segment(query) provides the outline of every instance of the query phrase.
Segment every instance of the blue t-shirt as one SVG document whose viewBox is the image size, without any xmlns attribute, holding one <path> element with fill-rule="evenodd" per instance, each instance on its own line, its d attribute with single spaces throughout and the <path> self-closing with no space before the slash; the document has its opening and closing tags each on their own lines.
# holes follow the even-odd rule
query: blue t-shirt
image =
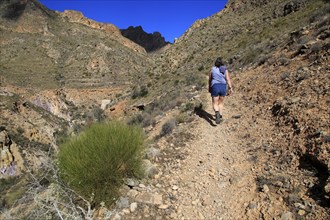
<svg viewBox="0 0 330 220">
<path fill-rule="evenodd" d="M 212 70 L 212 76 L 211 74 L 212 78 L 211 85 L 212 86 L 215 84 L 226 84 L 226 77 L 225 79 L 226 68 L 225 66 L 221 66 L 219 67 L 213 66 L 211 72 Z"/>
</svg>

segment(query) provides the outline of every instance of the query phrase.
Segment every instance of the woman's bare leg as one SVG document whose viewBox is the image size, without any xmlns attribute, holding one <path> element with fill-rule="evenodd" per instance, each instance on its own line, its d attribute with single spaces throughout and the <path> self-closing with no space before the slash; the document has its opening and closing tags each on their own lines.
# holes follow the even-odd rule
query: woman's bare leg
<svg viewBox="0 0 330 220">
<path fill-rule="evenodd" d="M 219 107 L 219 97 L 212 97 L 212 103 L 214 111 L 216 112 L 220 110 Z"/>
<path fill-rule="evenodd" d="M 221 121 L 221 114 L 220 112 L 223 105 L 223 97 L 219 97 L 219 96 L 217 97 L 212 97 L 213 107 L 214 111 L 215 111 L 216 122 L 218 125 Z"/>
<path fill-rule="evenodd" d="M 218 100 L 218 109 L 221 115 L 223 114 L 224 101 L 225 97 L 224 96 L 220 96 Z"/>
</svg>

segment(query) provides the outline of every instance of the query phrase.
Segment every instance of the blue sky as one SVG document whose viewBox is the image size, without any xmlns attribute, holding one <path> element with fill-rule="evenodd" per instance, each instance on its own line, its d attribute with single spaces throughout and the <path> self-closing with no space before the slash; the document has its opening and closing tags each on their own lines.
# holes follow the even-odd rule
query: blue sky
<svg viewBox="0 0 330 220">
<path fill-rule="evenodd" d="M 84 16 L 99 22 L 110 23 L 121 29 L 127 28 L 130 26 L 141 26 L 148 33 L 152 33 L 156 31 L 160 32 L 164 36 L 166 41 L 173 42 L 174 38 L 179 38 L 197 19 L 206 18 L 222 10 L 227 2 L 227 0 L 38 0 L 43 4 L 50 9 L 63 12 L 65 10 L 74 10 L 81 11 L 84 15 Z"/>
</svg>

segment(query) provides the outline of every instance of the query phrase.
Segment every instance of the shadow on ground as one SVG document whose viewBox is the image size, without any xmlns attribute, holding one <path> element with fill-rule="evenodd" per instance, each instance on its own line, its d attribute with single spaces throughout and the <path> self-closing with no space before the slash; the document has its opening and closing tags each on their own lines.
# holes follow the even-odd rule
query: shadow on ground
<svg viewBox="0 0 330 220">
<path fill-rule="evenodd" d="M 194 108 L 194 113 L 200 117 L 204 119 L 212 126 L 217 126 L 214 123 L 214 119 L 213 115 L 204 110 L 202 105 L 199 106 Z"/>
</svg>

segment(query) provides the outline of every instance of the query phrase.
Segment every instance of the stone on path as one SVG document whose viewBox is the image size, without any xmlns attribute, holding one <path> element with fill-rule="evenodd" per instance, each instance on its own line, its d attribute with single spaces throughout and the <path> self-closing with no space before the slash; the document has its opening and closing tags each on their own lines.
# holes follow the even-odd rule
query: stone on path
<svg viewBox="0 0 330 220">
<path fill-rule="evenodd" d="M 142 203 L 156 205 L 161 205 L 162 203 L 162 196 L 159 194 L 154 194 L 146 192 L 144 192 L 136 196 L 136 201 Z"/>
</svg>

